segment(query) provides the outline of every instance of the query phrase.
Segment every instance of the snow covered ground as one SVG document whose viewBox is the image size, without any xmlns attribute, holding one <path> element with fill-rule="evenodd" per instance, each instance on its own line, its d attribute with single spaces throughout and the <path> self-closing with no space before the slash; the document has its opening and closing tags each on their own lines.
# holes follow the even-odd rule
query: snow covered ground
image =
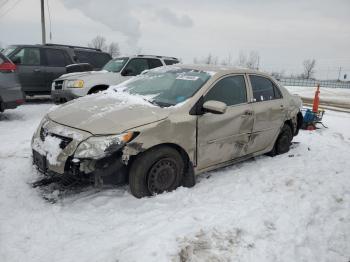
<svg viewBox="0 0 350 262">
<path fill-rule="evenodd" d="M 128 191 L 127 187 L 105 189 L 101 191 L 92 188 L 88 188 L 79 193 L 66 195 L 53 204 L 45 200 L 40 189 L 33 189 L 29 184 L 39 177 L 31 163 L 30 139 L 42 116 L 51 108 L 52 104 L 43 102 L 35 104 L 27 104 L 15 110 L 8 110 L 0 116 L 0 262 L 22 261 L 34 262 L 97 261 L 109 262 L 124 261 L 320 261 L 349 262 L 350 255 L 350 114 L 326 110 L 324 121 L 329 128 L 315 131 L 301 131 L 289 153 L 272 158 L 264 156 L 227 168 L 201 175 L 195 188 L 180 188 L 173 192 L 145 199 L 135 199 Z"/>
<path fill-rule="evenodd" d="M 325 108 L 329 108 L 334 107 L 334 109 L 340 109 L 350 112 L 350 89 L 342 88 L 330 88 L 320 87 L 320 99 L 321 105 Z M 285 86 L 289 91 L 294 94 L 298 94 L 302 98 L 304 103 L 312 103 L 315 95 L 316 87 L 289 86 Z"/>
</svg>

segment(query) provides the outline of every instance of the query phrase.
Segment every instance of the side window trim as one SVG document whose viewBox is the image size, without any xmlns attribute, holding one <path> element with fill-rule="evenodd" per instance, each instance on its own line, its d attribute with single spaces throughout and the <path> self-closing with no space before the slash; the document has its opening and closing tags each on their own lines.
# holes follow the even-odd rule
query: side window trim
<svg viewBox="0 0 350 262">
<path fill-rule="evenodd" d="M 248 81 L 249 87 L 250 91 L 251 89 L 251 93 L 250 97 L 251 97 L 249 102 L 252 103 L 259 103 L 271 101 L 281 99 L 283 99 L 283 95 L 277 84 L 269 77 L 265 75 L 256 74 L 248 73 L 246 75 L 247 79 L 245 80 Z M 277 90 L 278 91 L 280 96 L 279 98 L 275 98 L 275 97 L 273 99 L 260 101 L 255 101 L 253 93 L 253 87 L 250 78 L 250 76 L 254 76 L 261 77 L 267 79 L 272 83 L 274 95 L 275 96 L 275 92 L 276 88 Z"/>
<path fill-rule="evenodd" d="M 239 104 L 227 105 L 228 108 L 245 105 L 249 103 L 250 94 L 249 90 L 248 85 L 246 74 L 242 73 L 237 73 L 233 74 L 229 74 L 225 75 L 222 76 L 213 83 L 210 86 L 203 94 L 202 96 L 204 100 L 202 101 L 205 101 L 205 98 L 206 96 L 212 88 L 214 88 L 217 83 L 225 78 L 230 77 L 239 76 L 243 76 L 245 82 L 246 96 L 246 102 L 240 103 Z"/>
</svg>

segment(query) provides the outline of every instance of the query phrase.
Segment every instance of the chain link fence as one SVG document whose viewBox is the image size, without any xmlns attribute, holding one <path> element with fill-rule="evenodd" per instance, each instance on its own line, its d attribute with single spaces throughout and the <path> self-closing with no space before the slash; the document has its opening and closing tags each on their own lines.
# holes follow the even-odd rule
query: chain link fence
<svg viewBox="0 0 350 262">
<path fill-rule="evenodd" d="M 335 81 L 327 80 L 318 80 L 306 79 L 286 78 L 282 78 L 278 80 L 284 85 L 287 86 L 307 86 L 314 87 L 318 85 L 316 84 L 320 84 L 321 87 L 338 88 L 349 88 L 350 90 L 350 82 Z"/>
</svg>

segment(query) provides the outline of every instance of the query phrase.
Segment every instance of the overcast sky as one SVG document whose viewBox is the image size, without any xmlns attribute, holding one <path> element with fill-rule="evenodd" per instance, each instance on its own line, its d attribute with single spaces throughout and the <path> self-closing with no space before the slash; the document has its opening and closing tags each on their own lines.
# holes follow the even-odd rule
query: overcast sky
<svg viewBox="0 0 350 262">
<path fill-rule="evenodd" d="M 256 51 L 260 54 L 262 70 L 281 71 L 297 74 L 302 72 L 302 60 L 309 58 L 316 58 L 316 76 L 320 78 L 337 78 L 339 67 L 342 66 L 342 75 L 347 72 L 350 79 L 350 0 L 263 0 L 240 1 L 236 0 L 135 0 L 129 1 L 111 0 L 46 0 L 49 4 L 51 16 L 52 42 L 66 44 L 85 45 L 96 35 L 106 36 L 107 41 L 114 41 L 119 43 L 123 54 L 131 54 L 140 50 L 146 54 L 166 55 L 180 57 L 185 63 L 192 63 L 194 57 L 201 58 L 206 56 L 210 53 L 222 60 L 231 55 L 234 61 L 240 52 Z M 0 0 L 0 41 L 3 45 L 19 43 L 35 44 L 41 42 L 40 11 L 40 0 Z M 49 16 L 46 8 L 46 26 L 49 33 Z"/>
</svg>

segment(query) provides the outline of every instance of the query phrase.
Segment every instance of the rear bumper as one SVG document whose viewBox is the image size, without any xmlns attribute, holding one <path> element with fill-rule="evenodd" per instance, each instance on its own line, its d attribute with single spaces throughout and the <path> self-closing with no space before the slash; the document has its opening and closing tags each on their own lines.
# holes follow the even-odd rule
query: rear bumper
<svg viewBox="0 0 350 262">
<path fill-rule="evenodd" d="M 6 90 L 6 93 L 2 94 L 0 94 L 0 111 L 4 111 L 6 109 L 13 109 L 17 107 L 25 102 L 24 97 L 25 99 L 24 93 L 20 90 Z"/>
</svg>

